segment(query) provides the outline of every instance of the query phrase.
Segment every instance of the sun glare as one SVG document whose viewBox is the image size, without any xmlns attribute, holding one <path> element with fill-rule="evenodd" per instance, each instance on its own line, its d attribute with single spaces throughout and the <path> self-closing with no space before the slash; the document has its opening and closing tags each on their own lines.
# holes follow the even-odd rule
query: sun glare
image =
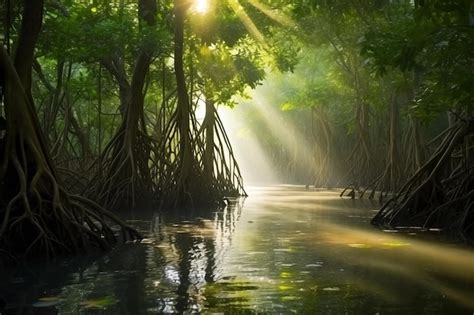
<svg viewBox="0 0 474 315">
<path fill-rule="evenodd" d="M 203 14 L 207 13 L 209 9 L 209 0 L 195 0 L 195 2 L 193 6 L 193 11 L 197 12 L 195 13 Z"/>
</svg>

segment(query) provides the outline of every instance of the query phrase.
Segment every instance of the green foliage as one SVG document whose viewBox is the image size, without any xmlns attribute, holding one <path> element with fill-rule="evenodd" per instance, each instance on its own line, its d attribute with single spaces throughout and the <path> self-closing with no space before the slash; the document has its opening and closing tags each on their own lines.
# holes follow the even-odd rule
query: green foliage
<svg viewBox="0 0 474 315">
<path fill-rule="evenodd" d="M 385 154 L 386 144 L 380 135 L 388 134 L 387 123 L 391 101 L 396 100 L 404 125 L 414 111 L 427 121 L 447 110 L 462 112 L 472 111 L 474 79 L 472 75 L 474 38 L 472 24 L 473 8 L 471 1 L 453 0 L 427 0 L 422 7 L 407 1 L 372 0 L 368 1 L 282 0 L 239 1 L 241 12 L 230 1 L 211 1 L 210 10 L 206 15 L 189 10 L 186 20 L 184 53 L 186 79 L 194 102 L 199 97 L 212 98 L 216 104 L 232 106 L 264 82 L 272 90 L 268 98 L 273 107 L 303 125 L 308 119 L 307 112 L 321 112 L 347 143 L 354 142 L 358 133 L 366 132 Z M 116 74 L 109 68 L 116 67 L 129 83 L 139 52 L 145 49 L 153 55 L 153 63 L 150 67 L 145 86 L 145 118 L 147 130 L 154 132 L 163 126 L 175 108 L 174 98 L 175 86 L 173 63 L 173 0 L 159 1 L 155 27 L 151 27 L 138 19 L 138 1 L 78 1 L 66 0 L 58 4 L 48 1 L 43 30 L 37 54 L 45 79 L 54 86 L 59 80 L 56 66 L 63 63 L 72 70 L 62 72 L 63 86 L 72 105 L 74 114 L 80 121 L 93 145 L 97 146 L 99 128 L 111 135 L 120 120 L 119 104 L 123 101 Z M 40 108 L 51 100 L 50 90 L 38 83 L 35 87 L 35 96 L 42 100 Z M 67 124 L 60 118 L 56 124 L 58 131 Z M 102 64 L 100 91 L 98 86 L 99 64 Z M 98 118 L 99 95 L 102 114 Z M 278 139 L 271 139 L 272 145 L 277 146 Z M 242 21 L 245 15 L 252 21 Z"/>
<path fill-rule="evenodd" d="M 254 7 L 249 5 L 245 5 L 245 10 L 257 27 L 264 35 L 265 39 L 264 43 L 257 41 L 248 31 L 245 24 L 227 1 L 221 2 L 214 1 L 208 13 L 204 15 L 195 14 L 190 16 L 190 30 L 196 38 L 190 39 L 197 42 L 191 46 L 199 46 L 196 56 L 197 72 L 202 91 L 208 96 L 212 96 L 217 103 L 224 104 L 231 106 L 235 105 L 234 96 L 238 95 L 245 96 L 247 90 L 256 88 L 265 77 L 265 68 L 269 67 L 283 71 L 292 71 L 297 63 L 297 58 L 299 47 L 296 39 L 280 26 L 268 26 L 269 22 L 276 23 Z"/>
<path fill-rule="evenodd" d="M 272 37 L 270 38 L 269 49 L 269 53 L 272 57 L 275 68 L 282 72 L 293 72 L 295 68 L 299 61 L 298 57 L 301 50 L 301 45 L 297 38 L 290 31 L 286 30 L 281 30 L 277 28 L 272 28 Z"/>
<path fill-rule="evenodd" d="M 111 54 L 118 50 L 122 50 L 126 43 L 131 46 L 137 45 L 137 34 L 133 31 L 134 25 L 131 13 L 137 10 L 136 4 L 130 4 L 122 8 L 119 15 L 117 7 L 111 11 L 117 14 L 105 16 L 98 10 L 101 8 L 92 4 L 76 3 L 75 5 L 68 8 L 67 15 L 54 11 L 47 14 L 44 22 L 41 40 L 38 48 L 54 58 L 62 58 L 76 62 L 83 61 L 90 62 Z"/>
<path fill-rule="evenodd" d="M 367 57 L 378 73 L 385 74 L 392 69 L 397 68 L 404 72 L 414 71 L 417 76 L 418 91 L 413 106 L 419 116 L 428 120 L 434 118 L 438 113 L 451 109 L 459 111 L 472 111 L 474 102 L 473 88 L 474 82 L 472 71 L 474 64 L 472 49 L 474 42 L 474 28 L 469 23 L 469 12 L 473 10 L 466 1 L 429 1 L 426 5 L 416 9 L 411 7 L 391 11 L 390 17 L 385 23 L 381 23 L 367 32 L 361 42 L 363 55 Z"/>
<path fill-rule="evenodd" d="M 323 108 L 334 113 L 334 119 L 341 123 L 348 121 L 353 104 L 353 91 L 344 84 L 345 77 L 341 73 L 337 65 L 333 63 L 332 54 L 331 50 L 324 48 L 306 48 L 298 55 L 299 63 L 295 68 L 293 73 L 281 74 L 273 73 L 266 84 L 271 86 L 271 90 L 275 91 L 275 100 L 283 112 L 300 111 L 305 111 L 312 108 Z"/>
<path fill-rule="evenodd" d="M 242 39 L 231 48 L 226 45 L 225 42 L 219 42 L 210 46 L 202 45 L 198 52 L 197 67 L 200 80 L 205 95 L 213 97 L 215 102 L 232 106 L 234 105 L 233 96 L 238 94 L 242 95 L 247 88 L 255 88 L 264 77 L 265 73 L 261 59 L 261 53 L 258 47 L 254 45 L 252 40 L 249 37 Z"/>
<path fill-rule="evenodd" d="M 219 5 L 213 9 L 212 13 L 209 13 L 202 16 L 193 16 L 190 21 L 191 27 L 192 30 L 203 43 L 209 45 L 215 44 L 222 41 L 226 46 L 231 47 L 235 46 L 239 41 L 241 39 L 247 36 L 247 30 L 238 17 L 224 2 L 218 2 Z"/>
<path fill-rule="evenodd" d="M 65 13 L 52 8 L 47 12 L 44 21 L 43 30 L 38 47 L 42 54 L 46 54 L 56 59 L 60 58 L 76 62 L 92 62 L 109 57 L 120 52 L 133 57 L 137 48 L 144 43 L 153 51 L 163 51 L 169 49 L 171 38 L 170 30 L 166 20 L 160 20 L 158 27 L 149 27 L 139 22 L 137 18 L 138 12 L 138 5 L 134 2 L 106 2 L 102 3 L 72 2 Z"/>
</svg>

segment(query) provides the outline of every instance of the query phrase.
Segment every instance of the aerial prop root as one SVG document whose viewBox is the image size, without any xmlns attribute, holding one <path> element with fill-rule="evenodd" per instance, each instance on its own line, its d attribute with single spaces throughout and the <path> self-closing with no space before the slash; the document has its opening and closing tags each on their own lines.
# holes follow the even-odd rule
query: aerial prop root
<svg viewBox="0 0 474 315">
<path fill-rule="evenodd" d="M 0 177 L 5 181 L 0 187 L 2 195 L 7 203 L 0 208 L 1 223 L 0 230 L 0 244 L 3 249 L 14 255 L 25 256 L 39 255 L 52 257 L 57 255 L 83 252 L 93 247 L 110 248 L 117 240 L 108 223 L 120 225 L 124 238 L 139 239 L 140 235 L 116 217 L 83 197 L 71 195 L 65 191 L 58 179 L 55 169 L 41 135 L 31 101 L 25 91 L 8 54 L 0 47 L 0 66 L 5 75 L 5 109 L 7 116 L 7 132 L 4 140 L 5 144 L 0 163 Z M 14 123 L 22 120 L 22 128 L 17 128 Z"/>
<path fill-rule="evenodd" d="M 28 185 L 27 172 L 16 155 L 13 155 L 10 160 L 18 179 L 18 190 L 8 203 L 3 211 L 3 221 L 0 231 L 0 238 L 7 247 L 18 247 L 24 256 L 35 255 L 40 253 L 50 257 L 60 254 L 72 254 L 86 251 L 91 247 L 99 247 L 103 249 L 108 249 L 117 242 L 114 232 L 108 225 L 113 224 L 119 225 L 124 242 L 128 240 L 141 239 L 141 235 L 113 214 L 86 198 L 81 196 L 67 194 L 57 182 L 52 174 L 44 165 L 38 164 L 32 179 Z M 18 244 L 18 241 L 24 238 L 25 234 L 30 235 L 28 244 Z"/>
<path fill-rule="evenodd" d="M 364 195 L 365 191 L 360 187 L 360 183 L 371 181 L 368 187 L 375 185 L 381 179 L 380 175 L 375 177 L 375 180 L 372 180 L 373 176 L 370 165 L 375 164 L 371 162 L 370 154 L 363 148 L 367 149 L 367 145 L 364 145 L 364 140 L 360 136 L 357 143 L 353 148 L 347 160 L 350 167 L 346 174 L 343 178 L 358 178 L 357 182 L 352 182 L 344 188 L 340 194 L 340 198 L 346 196 L 352 198 L 350 199 L 355 199 L 356 195 L 356 190 L 359 194 L 359 196 Z"/>
<path fill-rule="evenodd" d="M 419 225 L 425 228 L 437 227 L 450 228 L 456 225 L 458 229 L 462 226 L 467 227 L 473 225 L 467 220 L 471 215 L 473 195 L 472 194 L 472 177 L 474 172 L 462 165 L 458 165 L 449 175 L 444 174 L 451 159 L 452 152 L 460 145 L 466 136 L 474 131 L 473 119 L 461 121 L 445 133 L 445 137 L 431 157 L 405 184 L 395 196 L 387 201 L 371 222 L 376 225 L 388 226 Z"/>
<path fill-rule="evenodd" d="M 149 167 L 150 154 L 155 148 L 154 143 L 151 138 L 142 133 L 140 130 L 136 130 L 135 137 L 130 137 L 130 132 L 123 125 L 106 147 L 96 163 L 100 171 L 92 181 L 91 189 L 88 191 L 88 195 L 93 197 L 99 201 L 102 205 L 108 205 L 111 200 L 124 200 L 124 197 L 130 199 L 133 207 L 136 199 L 135 194 L 137 190 L 144 191 L 153 191 L 155 186 L 151 178 Z"/>
</svg>

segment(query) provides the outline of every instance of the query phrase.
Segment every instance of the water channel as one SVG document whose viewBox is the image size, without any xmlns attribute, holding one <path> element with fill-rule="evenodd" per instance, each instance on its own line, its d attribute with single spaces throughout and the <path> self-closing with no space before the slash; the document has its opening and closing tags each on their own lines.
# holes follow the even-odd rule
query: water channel
<svg viewBox="0 0 474 315">
<path fill-rule="evenodd" d="M 382 231 L 367 224 L 380 205 L 369 201 L 340 199 L 337 191 L 318 191 L 296 186 L 251 187 L 248 199 L 236 201 L 222 211 L 209 213 L 194 213 L 174 217 L 147 213 L 134 214 L 129 221 L 147 236 L 141 244 L 127 244 L 101 256 L 72 258 L 51 263 L 36 264 L 3 271 L 0 280 L 0 314 L 143 314 L 184 313 L 225 314 L 474 314 L 474 249 L 449 240 L 436 232 L 416 232 Z"/>
</svg>

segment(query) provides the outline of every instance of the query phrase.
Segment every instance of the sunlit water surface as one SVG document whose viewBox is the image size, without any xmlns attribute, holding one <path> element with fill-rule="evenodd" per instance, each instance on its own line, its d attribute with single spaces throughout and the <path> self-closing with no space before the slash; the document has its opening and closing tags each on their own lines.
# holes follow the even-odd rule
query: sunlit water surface
<svg viewBox="0 0 474 315">
<path fill-rule="evenodd" d="M 104 256 L 71 259 L 54 263 L 30 266 L 2 273 L 0 284 L 0 314 L 154 314 L 159 313 L 292 314 L 472 314 L 474 310 L 474 250 L 444 240 L 436 234 L 418 233 L 396 233 L 392 231 L 380 231 L 367 224 L 379 205 L 365 201 L 340 199 L 336 191 L 316 191 L 294 186 L 251 188 L 250 197 L 223 211 L 205 215 L 196 213 L 188 218 L 140 214 L 130 221 L 148 237 L 140 244 L 127 244 Z"/>
</svg>

